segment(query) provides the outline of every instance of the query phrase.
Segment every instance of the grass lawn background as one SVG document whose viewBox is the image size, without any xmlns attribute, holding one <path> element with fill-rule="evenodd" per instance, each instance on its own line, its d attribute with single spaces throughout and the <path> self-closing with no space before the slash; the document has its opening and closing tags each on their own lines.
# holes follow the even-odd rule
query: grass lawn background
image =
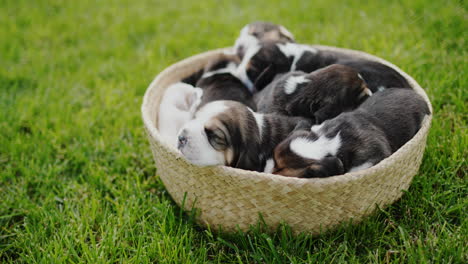
<svg viewBox="0 0 468 264">
<path fill-rule="evenodd" d="M 46 1 L 0 0 L 0 262 L 87 263 L 121 262 L 130 263 L 158 262 L 163 263 L 208 262 L 259 263 L 336 262 L 435 262 L 460 263 L 468 260 L 467 200 L 467 61 L 468 13 L 465 1 L 279 1 L 88 1 Z M 140 107 L 145 90 L 156 74 L 174 62 L 203 51 L 232 45 L 243 25 L 254 20 L 265 20 L 283 24 L 303 43 L 331 45 L 366 51 L 393 62 L 415 78 L 427 92 L 433 104 L 435 114 L 423 163 L 409 190 L 400 201 L 370 217 L 360 225 L 343 227 L 318 237 L 302 236 L 294 237 L 283 227 L 274 234 L 263 234 L 255 230 L 247 234 L 221 235 L 200 228 L 174 204 L 158 178 L 140 116 Z"/>
</svg>

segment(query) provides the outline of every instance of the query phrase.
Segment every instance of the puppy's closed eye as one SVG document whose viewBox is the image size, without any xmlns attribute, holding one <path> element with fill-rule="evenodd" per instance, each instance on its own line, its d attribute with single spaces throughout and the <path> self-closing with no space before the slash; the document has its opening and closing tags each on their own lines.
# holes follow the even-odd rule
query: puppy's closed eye
<svg viewBox="0 0 468 264">
<path fill-rule="evenodd" d="M 207 136 L 207 138 L 212 147 L 217 150 L 221 151 L 226 149 L 228 145 L 227 141 L 226 136 L 222 130 L 217 128 L 213 129 L 209 128 L 205 128 L 205 132 Z"/>
</svg>

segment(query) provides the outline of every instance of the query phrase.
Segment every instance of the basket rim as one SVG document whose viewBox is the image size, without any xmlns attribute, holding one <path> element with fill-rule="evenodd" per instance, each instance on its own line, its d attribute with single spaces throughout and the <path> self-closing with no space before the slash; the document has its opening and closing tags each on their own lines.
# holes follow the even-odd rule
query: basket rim
<svg viewBox="0 0 468 264">
<path fill-rule="evenodd" d="M 359 179 L 380 170 L 391 165 L 393 158 L 416 142 L 427 133 L 431 123 L 433 112 L 431 103 L 425 91 L 412 77 L 395 65 L 377 56 L 361 51 L 337 47 L 320 45 L 309 45 L 320 50 L 338 51 L 359 57 L 382 63 L 392 68 L 402 75 L 408 81 L 410 85 L 418 94 L 422 96 L 428 105 L 431 114 L 427 115 L 424 119 L 418 132 L 407 142 L 395 152 L 372 167 L 362 170 L 324 178 L 298 178 L 281 176 L 268 173 L 245 170 L 222 165 L 210 166 L 214 173 L 221 173 L 228 174 L 234 177 L 240 177 L 244 178 L 257 177 L 281 182 L 285 184 L 299 185 L 310 184 L 322 186 L 340 184 L 346 184 L 351 181 Z M 233 47 L 227 47 L 208 51 L 194 55 L 174 63 L 159 73 L 150 84 L 145 92 L 141 108 L 141 112 L 144 125 L 149 136 L 160 143 L 166 151 L 171 153 L 175 156 L 180 158 L 189 164 L 182 155 L 162 139 L 156 125 L 156 117 L 150 115 L 149 111 L 151 103 L 150 98 L 150 94 L 160 89 L 166 89 L 167 87 L 162 88 L 157 85 L 160 81 L 179 67 L 187 66 L 192 63 L 209 57 L 213 57 L 222 53 L 231 51 Z"/>
</svg>

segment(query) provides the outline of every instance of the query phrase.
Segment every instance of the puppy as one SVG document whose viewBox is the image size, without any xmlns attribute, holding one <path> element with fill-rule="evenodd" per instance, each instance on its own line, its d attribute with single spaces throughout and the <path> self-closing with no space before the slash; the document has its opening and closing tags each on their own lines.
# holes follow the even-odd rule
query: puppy
<svg viewBox="0 0 468 264">
<path fill-rule="evenodd" d="M 274 79 L 277 74 L 293 71 L 303 71 L 308 73 L 320 68 L 330 65 L 341 59 L 351 59 L 351 57 L 342 54 L 325 51 L 320 51 L 310 46 L 295 43 L 266 41 L 252 45 L 247 49 L 241 63 L 238 68 L 236 74 L 250 90 L 261 90 Z"/>
<path fill-rule="evenodd" d="M 210 102 L 218 100 L 228 100 L 237 101 L 242 103 L 255 110 L 256 108 L 252 94 L 242 82 L 233 74 L 237 67 L 238 57 L 225 55 L 219 60 L 211 63 L 206 66 L 203 74 L 200 79 L 196 82 L 196 86 L 203 90 L 203 96 L 199 108 Z"/>
<path fill-rule="evenodd" d="M 419 129 L 423 118 L 430 113 L 429 109 L 425 101 L 411 89 L 398 89 L 392 88 L 377 93 L 364 102 L 360 107 L 353 111 L 344 113 L 319 125 L 312 126 L 311 130 L 304 130 L 298 129 L 276 147 L 274 151 L 274 164 L 269 172 L 290 177 L 308 178 L 315 177 L 326 177 L 369 168 L 389 156 L 414 136 Z"/>
<path fill-rule="evenodd" d="M 168 87 L 165 92 L 161 101 L 159 112 L 158 130 L 164 140 L 172 146 L 177 147 L 177 135 L 181 127 L 190 120 L 191 120 L 196 109 L 200 103 L 203 92 L 200 88 L 196 88 L 187 84 L 179 82 Z"/>
<path fill-rule="evenodd" d="M 197 82 L 201 79 L 203 75 L 209 72 L 223 71 L 228 72 L 233 68 L 236 68 L 240 61 L 239 57 L 235 54 L 223 53 L 217 59 L 206 64 L 203 68 L 196 72 L 182 79 L 181 82 L 189 84 L 196 87 Z M 231 63 L 237 65 L 232 67 Z"/>
<path fill-rule="evenodd" d="M 266 165 L 266 160 L 271 158 L 274 147 L 289 135 L 299 121 L 308 122 L 304 118 L 267 114 L 256 113 L 246 106 L 238 102 L 232 101 L 215 101 L 205 105 L 196 112 L 195 118 L 187 123 L 180 131 L 178 137 L 178 149 L 187 160 L 195 165 L 204 166 L 224 165 L 254 171 L 263 171 Z"/>
<path fill-rule="evenodd" d="M 252 90 L 261 90 L 275 78 L 279 74 L 291 71 L 302 71 L 308 73 L 333 64 L 342 64 L 353 68 L 358 71 L 367 83 L 372 92 L 376 92 L 380 90 L 384 87 L 397 87 L 408 88 L 410 87 L 406 79 L 393 69 L 380 63 L 362 59 L 356 59 L 349 55 L 340 52 L 323 50 L 318 50 L 310 46 L 293 43 L 264 42 L 250 46 L 236 72 L 237 76 L 242 80 L 247 87 Z"/>
<path fill-rule="evenodd" d="M 257 44 L 258 43 L 267 41 L 278 42 L 276 41 L 289 42 L 294 42 L 294 38 L 293 34 L 289 32 L 286 28 L 281 25 L 277 25 L 269 22 L 253 22 L 243 27 L 240 32 L 240 36 L 236 40 L 234 48 L 235 53 L 241 58 L 244 56 L 245 52 L 248 48 Z"/>
<path fill-rule="evenodd" d="M 355 108 L 372 94 L 358 72 L 352 68 L 347 66 L 334 64 L 308 74 L 301 72 L 293 72 L 285 74 L 272 82 L 264 89 L 255 95 L 258 112 L 263 113 L 275 113 L 292 116 L 300 116 L 313 119 L 318 124 L 328 119 L 332 118 L 345 111 L 349 111 Z"/>
<path fill-rule="evenodd" d="M 405 78 L 392 68 L 381 63 L 373 61 L 365 60 L 347 59 L 339 60 L 337 63 L 351 67 L 358 71 L 370 90 L 375 93 L 391 87 L 406 88 L 411 88 L 408 82 Z"/>
</svg>

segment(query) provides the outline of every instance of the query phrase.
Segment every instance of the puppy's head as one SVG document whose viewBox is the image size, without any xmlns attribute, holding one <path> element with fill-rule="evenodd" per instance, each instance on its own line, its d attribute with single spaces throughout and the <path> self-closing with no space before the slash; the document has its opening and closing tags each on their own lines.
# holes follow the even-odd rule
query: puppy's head
<svg viewBox="0 0 468 264">
<path fill-rule="evenodd" d="M 204 68 L 186 77 L 181 80 L 183 82 L 194 86 L 198 86 L 198 82 L 201 80 L 214 75 L 226 73 L 233 73 L 240 62 L 240 58 L 237 55 L 233 54 L 222 53 L 220 57 L 206 64 Z"/>
<path fill-rule="evenodd" d="M 309 78 L 312 79 L 311 84 L 322 88 L 323 91 L 328 93 L 341 100 L 341 102 L 347 101 L 348 104 L 356 106 L 372 95 L 372 91 L 368 88 L 366 83 L 358 71 L 348 66 L 338 64 L 334 64 L 315 71 L 310 74 Z"/>
<path fill-rule="evenodd" d="M 259 154 L 260 152 L 259 145 L 260 139 L 258 126 L 253 112 L 247 107 L 240 103 L 232 101 L 214 101 L 203 106 L 196 114 L 194 119 L 189 122 L 180 130 L 179 135 L 178 149 L 188 161 L 196 165 L 203 166 L 224 165 L 251 170 L 259 170 L 260 164 Z"/>
<path fill-rule="evenodd" d="M 332 139 L 328 139 L 313 132 L 302 130 L 292 132 L 291 135 L 277 146 L 274 151 L 274 167 L 272 173 L 290 177 L 306 178 L 321 177 L 327 177 L 344 173 L 344 169 L 343 164 L 340 159 L 336 156 L 340 143 L 339 135 Z"/>
<path fill-rule="evenodd" d="M 279 41 L 286 42 L 294 42 L 294 37 L 286 28 L 281 25 L 277 25 L 272 23 L 266 22 L 254 22 L 247 25 L 242 29 L 238 38 L 235 43 L 235 49 L 236 53 L 242 58 L 245 54 L 246 50 L 252 46 L 261 42 L 268 41 L 275 42 Z"/>
<path fill-rule="evenodd" d="M 273 80 L 277 73 L 281 73 L 288 72 L 294 59 L 294 56 L 288 56 L 282 52 L 277 42 L 265 42 L 260 44 L 256 44 L 247 49 L 246 53 L 237 69 L 236 74 L 239 79 L 252 91 L 254 90 L 254 86 L 258 90 L 262 89 Z"/>
<path fill-rule="evenodd" d="M 225 79 L 239 79 L 235 75 L 236 70 L 239 63 L 240 63 L 240 59 L 236 55 L 232 55 L 222 54 L 220 58 L 216 60 L 210 62 L 204 67 L 203 72 L 200 78 L 196 83 L 197 87 L 205 88 L 205 87 L 214 83 L 220 83 L 221 86 Z M 222 78 L 224 76 L 225 78 Z"/>
</svg>

